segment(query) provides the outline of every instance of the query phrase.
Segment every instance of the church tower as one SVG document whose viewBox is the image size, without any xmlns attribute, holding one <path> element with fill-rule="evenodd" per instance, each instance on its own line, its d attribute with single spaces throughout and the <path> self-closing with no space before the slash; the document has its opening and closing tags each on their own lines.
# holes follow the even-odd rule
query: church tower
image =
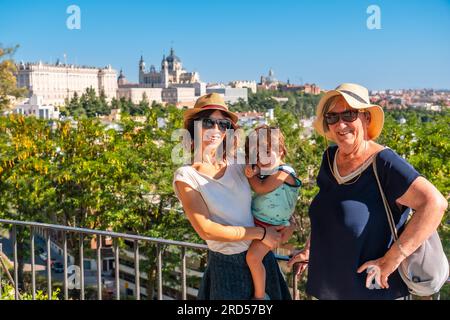
<svg viewBox="0 0 450 320">
<path fill-rule="evenodd" d="M 161 77 L 161 81 L 163 85 L 163 88 L 168 88 L 169 80 L 168 63 L 166 59 L 164 57 L 162 64 Z"/>
<path fill-rule="evenodd" d="M 144 82 L 145 65 L 145 64 L 142 54 L 139 63 L 139 84 L 143 84 Z"/>
<path fill-rule="evenodd" d="M 118 78 L 118 85 L 119 87 L 123 85 L 127 84 L 127 82 L 126 78 L 123 73 L 122 68 L 120 71 L 120 74 Z"/>
</svg>

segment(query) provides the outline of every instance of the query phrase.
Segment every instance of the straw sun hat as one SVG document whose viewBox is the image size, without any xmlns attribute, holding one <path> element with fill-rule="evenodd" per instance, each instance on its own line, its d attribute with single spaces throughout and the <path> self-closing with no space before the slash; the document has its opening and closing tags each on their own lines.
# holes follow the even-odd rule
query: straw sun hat
<svg viewBox="0 0 450 320">
<path fill-rule="evenodd" d="M 371 119 L 367 129 L 368 133 L 368 137 L 372 140 L 375 140 L 380 134 L 382 130 L 384 122 L 384 113 L 381 107 L 370 103 L 368 91 L 365 87 L 356 84 L 348 83 L 343 83 L 334 90 L 328 91 L 321 99 L 317 107 L 316 118 L 314 122 L 314 127 L 320 135 L 327 137 L 330 140 L 332 140 L 328 130 L 328 132 L 324 130 L 324 109 L 327 102 L 331 98 L 337 96 L 342 96 L 350 106 L 355 109 L 364 109 L 370 113 Z"/>
<path fill-rule="evenodd" d="M 227 114 L 234 123 L 237 123 L 238 119 L 237 115 L 229 110 L 222 96 L 217 93 L 212 93 L 201 96 L 199 99 L 198 97 L 193 109 L 188 109 L 184 112 L 183 117 L 185 124 L 189 120 L 195 118 L 195 115 L 205 110 L 219 110 Z"/>
</svg>

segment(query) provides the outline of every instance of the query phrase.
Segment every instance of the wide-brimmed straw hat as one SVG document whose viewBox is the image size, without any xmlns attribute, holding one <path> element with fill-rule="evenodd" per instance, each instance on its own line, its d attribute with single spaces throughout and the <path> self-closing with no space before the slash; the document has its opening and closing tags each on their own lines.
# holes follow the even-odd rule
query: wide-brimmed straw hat
<svg viewBox="0 0 450 320">
<path fill-rule="evenodd" d="M 193 108 L 192 109 L 188 109 L 184 112 L 183 117 L 185 124 L 189 120 L 195 118 L 195 115 L 202 111 L 209 110 L 219 110 L 227 114 L 234 123 L 237 123 L 238 119 L 237 115 L 229 110 L 223 98 L 220 94 L 216 93 L 209 93 L 198 98 Z"/>
<path fill-rule="evenodd" d="M 368 137 L 372 140 L 375 140 L 380 134 L 382 130 L 384 122 L 384 114 L 383 110 L 379 105 L 371 104 L 369 98 L 368 89 L 360 85 L 351 83 L 343 83 L 334 90 L 330 90 L 322 97 L 317 106 L 316 115 L 316 119 L 313 124 L 318 133 L 330 140 L 333 140 L 328 132 L 324 130 L 324 107 L 329 99 L 336 96 L 342 96 L 350 106 L 355 109 L 364 109 L 370 113 L 371 119 L 367 129 L 368 133 Z"/>
</svg>

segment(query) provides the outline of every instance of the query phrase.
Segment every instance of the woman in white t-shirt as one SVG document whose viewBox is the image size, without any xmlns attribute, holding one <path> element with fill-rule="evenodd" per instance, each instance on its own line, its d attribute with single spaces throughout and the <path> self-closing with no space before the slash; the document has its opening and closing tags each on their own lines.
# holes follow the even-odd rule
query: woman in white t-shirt
<svg viewBox="0 0 450 320">
<path fill-rule="evenodd" d="M 292 235 L 292 228 L 270 227 L 255 227 L 251 211 L 251 188 L 244 173 L 245 165 L 227 161 L 225 151 L 223 157 L 217 160 L 216 152 L 221 146 L 226 151 L 226 130 L 237 128 L 237 115 L 229 111 L 222 97 L 215 93 L 199 97 L 193 109 L 186 110 L 184 116 L 184 127 L 189 131 L 191 138 L 195 140 L 196 135 L 200 142 L 191 145 L 202 146 L 194 151 L 194 163 L 179 168 L 174 174 L 173 187 L 191 224 L 200 237 L 206 241 L 209 249 L 208 264 L 204 273 L 197 299 L 250 299 L 253 295 L 253 284 L 251 274 L 246 261 L 246 253 L 253 239 L 260 240 L 269 247 L 275 248 L 281 240 L 285 240 Z M 266 269 L 266 292 L 273 299 L 291 299 L 289 291 L 272 252 L 268 252 L 263 262 Z"/>
</svg>

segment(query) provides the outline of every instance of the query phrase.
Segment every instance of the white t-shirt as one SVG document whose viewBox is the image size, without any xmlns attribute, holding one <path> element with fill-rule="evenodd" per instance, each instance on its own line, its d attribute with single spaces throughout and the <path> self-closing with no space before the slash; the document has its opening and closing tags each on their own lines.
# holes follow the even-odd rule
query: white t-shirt
<svg viewBox="0 0 450 320">
<path fill-rule="evenodd" d="M 233 226 L 254 227 L 254 221 L 251 212 L 251 198 L 252 200 L 251 188 L 244 173 L 245 165 L 237 164 L 228 164 L 224 174 L 220 179 L 215 179 L 199 172 L 189 165 L 183 166 L 176 170 L 173 181 L 173 187 L 178 198 L 180 198 L 175 182 L 180 181 L 184 182 L 192 188 L 200 193 L 209 210 L 211 220 L 224 225 Z M 251 240 L 228 242 L 224 242 L 212 240 L 206 240 L 209 249 L 227 255 L 240 253 L 248 250 Z"/>
</svg>

